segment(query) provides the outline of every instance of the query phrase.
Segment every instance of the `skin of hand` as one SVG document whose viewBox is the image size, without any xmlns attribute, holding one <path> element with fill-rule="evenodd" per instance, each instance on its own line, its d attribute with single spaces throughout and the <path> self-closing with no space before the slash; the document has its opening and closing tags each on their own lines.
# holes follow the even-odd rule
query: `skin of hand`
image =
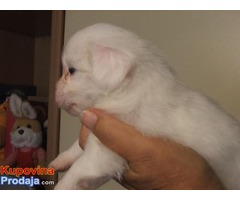
<svg viewBox="0 0 240 200">
<path fill-rule="evenodd" d="M 129 168 L 124 173 L 120 184 L 128 189 L 200 189 L 224 189 L 222 184 L 212 169 L 204 159 L 191 149 L 167 139 L 161 138 L 157 138 L 144 135 L 133 127 L 117 119 L 101 110 L 92 108 L 83 112 L 81 119 L 83 125 L 80 132 L 80 137 L 79 144 L 84 149 L 89 132 L 89 130 L 106 146 L 127 160 Z"/>
</svg>

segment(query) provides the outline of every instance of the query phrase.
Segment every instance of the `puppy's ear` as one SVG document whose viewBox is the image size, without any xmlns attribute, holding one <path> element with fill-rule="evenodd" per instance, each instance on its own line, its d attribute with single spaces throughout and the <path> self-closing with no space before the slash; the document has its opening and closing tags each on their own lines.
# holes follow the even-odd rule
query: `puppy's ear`
<svg viewBox="0 0 240 200">
<path fill-rule="evenodd" d="M 92 52 L 92 56 L 93 74 L 95 80 L 99 85 L 101 87 L 110 90 L 115 88 L 123 81 L 127 74 L 130 70 L 132 65 L 132 59 L 126 54 L 125 53 L 110 47 L 106 47 L 98 45 L 99 46 L 95 46 Z"/>
</svg>

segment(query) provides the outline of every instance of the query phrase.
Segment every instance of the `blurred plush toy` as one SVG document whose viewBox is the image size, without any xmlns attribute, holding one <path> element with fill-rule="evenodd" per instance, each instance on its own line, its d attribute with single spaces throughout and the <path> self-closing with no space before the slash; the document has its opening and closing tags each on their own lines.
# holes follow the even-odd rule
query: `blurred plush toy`
<svg viewBox="0 0 240 200">
<path fill-rule="evenodd" d="M 7 101 L 3 102 L 0 106 L 0 148 L 4 146 L 5 138 L 6 127 L 7 109 Z"/>
<path fill-rule="evenodd" d="M 13 114 L 17 118 L 12 128 L 11 135 L 11 143 L 14 147 L 14 151 L 5 159 L 1 165 L 8 165 L 12 167 L 15 166 L 23 168 L 30 167 L 35 167 L 44 163 L 46 156 L 45 150 L 40 147 L 42 140 L 42 135 L 41 126 L 38 120 L 36 120 L 37 116 L 36 112 L 33 108 L 28 101 L 23 101 L 17 94 L 12 94 L 9 99 L 9 106 Z"/>
</svg>

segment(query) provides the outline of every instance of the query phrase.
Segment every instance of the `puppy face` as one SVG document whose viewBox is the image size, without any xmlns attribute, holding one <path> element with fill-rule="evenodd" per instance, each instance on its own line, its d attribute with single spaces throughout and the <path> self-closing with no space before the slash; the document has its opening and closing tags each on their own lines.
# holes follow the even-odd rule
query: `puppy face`
<svg viewBox="0 0 240 200">
<path fill-rule="evenodd" d="M 85 109 L 92 106 L 102 98 L 118 88 L 126 79 L 128 74 L 134 66 L 134 57 L 131 55 L 136 55 L 134 51 L 136 44 L 132 45 L 133 40 L 137 40 L 133 34 L 114 26 L 103 24 L 98 24 L 82 30 L 73 35 L 65 47 L 62 58 L 63 70 L 62 76 L 57 84 L 56 91 L 56 101 L 60 108 L 62 108 L 74 115 L 78 115 Z"/>
</svg>

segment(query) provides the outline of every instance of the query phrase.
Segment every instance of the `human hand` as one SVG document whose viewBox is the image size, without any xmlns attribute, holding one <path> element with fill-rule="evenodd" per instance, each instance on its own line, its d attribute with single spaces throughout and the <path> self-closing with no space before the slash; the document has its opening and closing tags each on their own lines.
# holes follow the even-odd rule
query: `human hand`
<svg viewBox="0 0 240 200">
<path fill-rule="evenodd" d="M 222 184 L 212 169 L 204 159 L 191 149 L 174 142 L 167 139 L 145 136 L 133 127 L 120 121 L 98 109 L 91 109 L 83 112 L 82 121 L 83 124 L 80 135 L 80 146 L 84 149 L 87 138 L 90 130 L 96 135 L 102 143 L 125 159 L 128 163 L 129 169 L 126 170 L 120 183 L 120 184 L 129 189 L 224 189 Z"/>
</svg>

